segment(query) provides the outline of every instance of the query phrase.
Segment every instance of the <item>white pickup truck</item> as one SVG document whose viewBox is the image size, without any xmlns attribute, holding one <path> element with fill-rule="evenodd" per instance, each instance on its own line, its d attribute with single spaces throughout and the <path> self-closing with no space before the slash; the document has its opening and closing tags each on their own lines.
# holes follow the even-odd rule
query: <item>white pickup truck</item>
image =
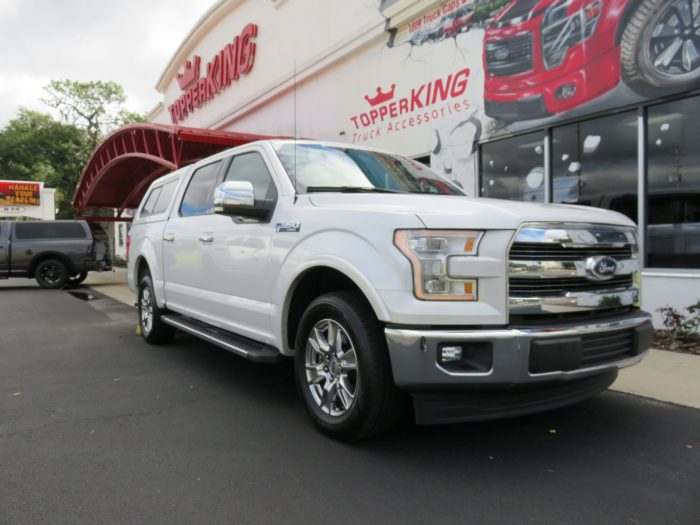
<svg viewBox="0 0 700 525">
<path fill-rule="evenodd" d="M 638 363 L 652 343 L 650 316 L 639 309 L 639 257 L 634 224 L 622 215 L 600 209 L 560 205 L 543 205 L 466 197 L 458 187 L 411 159 L 365 148 L 306 141 L 274 140 L 251 143 L 208 158 L 155 181 L 146 193 L 130 231 L 129 284 L 136 297 L 141 333 L 148 343 L 163 343 L 180 329 L 256 362 L 269 363 L 293 356 L 297 386 L 312 419 L 327 434 L 351 441 L 382 432 L 394 423 L 411 395 L 417 423 L 444 423 L 517 415 L 567 405 L 602 391 L 615 380 L 619 368 Z"/>
</svg>

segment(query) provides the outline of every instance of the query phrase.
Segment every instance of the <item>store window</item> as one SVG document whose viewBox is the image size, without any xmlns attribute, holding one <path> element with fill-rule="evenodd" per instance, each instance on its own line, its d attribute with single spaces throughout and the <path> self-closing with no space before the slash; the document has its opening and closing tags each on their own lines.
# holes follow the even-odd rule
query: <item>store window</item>
<svg viewBox="0 0 700 525">
<path fill-rule="evenodd" d="M 700 269 L 700 134 L 698 126 L 700 119 L 700 96 L 649 107 L 648 113 L 648 186 L 647 267 Z"/>
<path fill-rule="evenodd" d="M 633 111 L 603 117 L 565 126 L 557 127 L 552 130 L 552 202 L 593 206 L 620 212 L 636 222 L 637 218 L 638 198 L 638 154 L 637 111 Z"/>
<path fill-rule="evenodd" d="M 533 202 L 544 202 L 544 133 L 536 132 L 483 144 L 481 148 L 481 196 L 486 197 Z"/>
</svg>

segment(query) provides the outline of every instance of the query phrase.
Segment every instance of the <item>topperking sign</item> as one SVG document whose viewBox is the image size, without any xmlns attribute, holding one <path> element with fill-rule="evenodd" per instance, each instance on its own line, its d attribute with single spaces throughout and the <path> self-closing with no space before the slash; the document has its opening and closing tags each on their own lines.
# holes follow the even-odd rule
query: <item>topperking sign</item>
<svg viewBox="0 0 700 525">
<path fill-rule="evenodd" d="M 239 80 L 240 76 L 249 73 L 253 68 L 256 48 L 255 39 L 258 33 L 258 26 L 254 24 L 248 24 L 243 29 L 240 34 L 236 36 L 217 53 L 211 59 L 206 65 L 205 74 L 201 75 L 201 57 L 197 55 L 183 64 L 183 71 L 177 74 L 177 81 L 183 94 L 172 104 L 168 108 L 173 124 L 177 124 L 183 120 L 189 115 L 216 97 L 220 92 Z"/>
</svg>

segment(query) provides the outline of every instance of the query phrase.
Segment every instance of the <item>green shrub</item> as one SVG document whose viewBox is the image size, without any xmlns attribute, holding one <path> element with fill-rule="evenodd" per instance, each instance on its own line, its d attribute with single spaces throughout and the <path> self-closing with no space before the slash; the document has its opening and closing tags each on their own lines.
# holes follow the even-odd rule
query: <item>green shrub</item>
<svg viewBox="0 0 700 525">
<path fill-rule="evenodd" d="M 114 254 L 112 258 L 113 264 L 114 266 L 119 267 L 123 267 L 123 268 L 127 267 L 127 263 L 125 259 L 120 256 L 116 254 Z"/>
<path fill-rule="evenodd" d="M 661 315 L 664 328 L 668 331 L 672 342 L 679 341 L 687 341 L 693 337 L 698 331 L 700 327 L 700 300 L 694 304 L 683 309 L 689 313 L 685 314 L 674 308 L 669 306 L 663 307 L 657 310 Z"/>
</svg>

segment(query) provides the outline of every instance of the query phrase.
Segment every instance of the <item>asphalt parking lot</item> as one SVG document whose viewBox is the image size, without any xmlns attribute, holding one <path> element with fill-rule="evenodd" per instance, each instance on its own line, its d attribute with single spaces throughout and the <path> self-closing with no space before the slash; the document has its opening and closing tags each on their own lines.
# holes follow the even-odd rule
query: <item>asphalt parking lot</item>
<svg viewBox="0 0 700 525">
<path fill-rule="evenodd" d="M 394 432 L 373 441 L 352 445 L 331 441 L 314 430 L 297 397 L 289 365 L 255 365 L 183 334 L 169 346 L 151 347 L 135 335 L 135 311 L 86 288 L 77 289 L 79 298 L 66 291 L 44 291 L 21 279 L 0 283 L 0 523 L 280 523 L 639 524 L 700 524 L 700 411 L 610 391 L 577 406 L 534 416 L 471 425 L 417 427 L 407 418 Z M 80 293 L 96 297 L 88 302 Z"/>
</svg>

